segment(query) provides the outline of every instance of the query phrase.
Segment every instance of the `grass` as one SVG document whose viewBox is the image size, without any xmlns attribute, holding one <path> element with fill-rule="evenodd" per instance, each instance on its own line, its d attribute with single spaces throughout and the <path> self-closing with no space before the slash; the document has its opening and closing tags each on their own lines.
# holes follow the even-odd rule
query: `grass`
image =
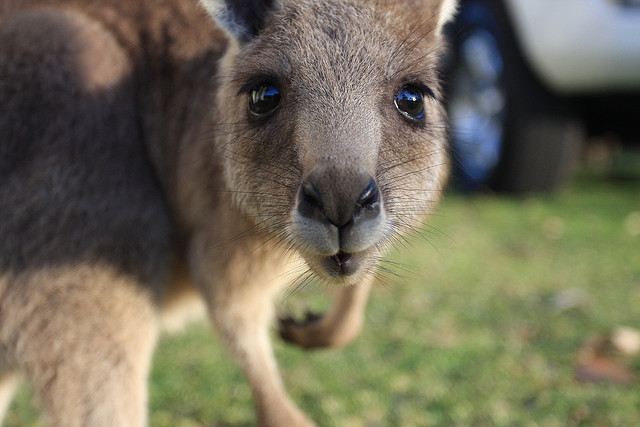
<svg viewBox="0 0 640 427">
<path fill-rule="evenodd" d="M 600 173 L 584 172 L 569 189 L 553 196 L 539 196 L 522 199 L 490 195 L 474 196 L 450 194 L 421 237 L 410 240 L 409 248 L 390 255 L 391 260 L 406 266 L 392 283 L 377 288 L 368 307 L 366 327 L 359 339 L 345 350 L 305 352 L 276 341 L 276 352 L 290 396 L 321 426 L 467 426 L 496 426 L 635 425 L 640 419 L 640 387 L 636 386 L 578 383 L 573 376 L 579 351 L 587 339 L 607 333 L 620 325 L 640 328 L 640 233 L 637 216 L 640 211 L 640 162 L 636 162 L 624 180 L 615 181 Z M 150 424 L 156 426 L 251 425 L 255 422 L 249 387 L 206 325 L 195 325 L 182 334 L 162 338 L 151 373 Z M 29 387 L 21 389 L 4 425 L 40 425 Z M 306 304 L 316 307 L 324 305 L 326 298 L 302 291 L 284 305 Z M 640 374 L 640 360 L 637 355 L 624 361 Z"/>
</svg>

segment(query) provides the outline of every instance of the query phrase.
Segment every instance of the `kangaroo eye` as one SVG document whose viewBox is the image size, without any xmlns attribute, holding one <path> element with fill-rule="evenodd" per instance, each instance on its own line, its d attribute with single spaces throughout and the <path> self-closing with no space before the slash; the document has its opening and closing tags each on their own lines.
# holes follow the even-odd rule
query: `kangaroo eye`
<svg viewBox="0 0 640 427">
<path fill-rule="evenodd" d="M 424 104 L 423 97 L 424 99 L 423 91 L 418 87 L 414 85 L 404 85 L 395 98 L 394 102 L 397 109 L 402 115 L 410 119 L 415 120 L 422 118 L 424 115 Z"/>
<path fill-rule="evenodd" d="M 272 113 L 279 105 L 281 97 L 280 91 L 274 86 L 270 84 L 263 84 L 250 91 L 249 105 L 249 109 L 252 114 L 259 117 L 263 117 Z"/>
</svg>

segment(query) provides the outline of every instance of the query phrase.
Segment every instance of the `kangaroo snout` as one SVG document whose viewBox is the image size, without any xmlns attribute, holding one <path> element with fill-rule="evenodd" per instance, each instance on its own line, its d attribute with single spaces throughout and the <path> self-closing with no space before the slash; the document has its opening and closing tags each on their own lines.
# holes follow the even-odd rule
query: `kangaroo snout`
<svg viewBox="0 0 640 427">
<path fill-rule="evenodd" d="M 301 186 L 298 204 L 298 210 L 301 215 L 322 222 L 327 222 L 341 230 L 347 228 L 356 222 L 374 219 L 380 214 L 380 193 L 374 178 L 365 171 L 344 171 L 323 166 L 315 169 Z"/>
<path fill-rule="evenodd" d="M 327 256 L 334 260 L 337 267 L 344 267 L 351 258 L 351 254 L 365 251 L 380 241 L 385 234 L 385 219 L 382 195 L 376 182 L 369 172 L 362 168 L 339 167 L 334 165 L 322 165 L 313 169 L 300 186 L 297 203 L 294 213 L 294 232 L 299 241 L 313 254 Z M 352 270 L 341 268 L 341 274 L 347 274 Z"/>
</svg>

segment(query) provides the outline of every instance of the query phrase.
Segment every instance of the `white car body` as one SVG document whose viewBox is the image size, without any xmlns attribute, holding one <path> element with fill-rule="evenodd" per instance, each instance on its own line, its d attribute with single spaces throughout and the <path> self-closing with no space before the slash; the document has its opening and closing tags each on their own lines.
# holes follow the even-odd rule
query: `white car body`
<svg viewBox="0 0 640 427">
<path fill-rule="evenodd" d="M 503 0 L 524 56 L 539 78 L 554 91 L 565 94 L 584 94 L 609 91 L 640 90 L 640 9 L 638 1 L 602 0 Z"/>
</svg>

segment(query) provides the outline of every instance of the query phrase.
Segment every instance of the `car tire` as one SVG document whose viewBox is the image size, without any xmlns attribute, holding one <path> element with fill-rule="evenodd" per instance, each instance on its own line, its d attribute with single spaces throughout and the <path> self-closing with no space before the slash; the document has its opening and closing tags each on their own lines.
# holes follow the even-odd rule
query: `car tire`
<svg viewBox="0 0 640 427">
<path fill-rule="evenodd" d="M 499 1 L 483 0 L 471 0 L 462 3 L 457 19 L 448 30 L 452 41 L 447 77 L 447 103 L 450 119 L 455 178 L 462 188 L 470 190 L 487 189 L 520 193 L 556 190 L 567 181 L 579 155 L 584 135 L 582 123 L 573 115 L 573 109 L 568 100 L 553 95 L 545 89 L 527 65 L 520 53 L 504 10 Z"/>
</svg>

